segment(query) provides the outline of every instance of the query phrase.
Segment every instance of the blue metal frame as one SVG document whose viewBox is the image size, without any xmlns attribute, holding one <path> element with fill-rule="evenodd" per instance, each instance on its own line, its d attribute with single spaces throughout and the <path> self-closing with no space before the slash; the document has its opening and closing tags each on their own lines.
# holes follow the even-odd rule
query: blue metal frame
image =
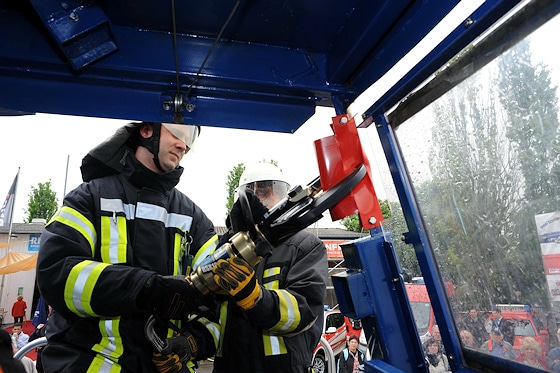
<svg viewBox="0 0 560 373">
<path fill-rule="evenodd" d="M 174 118 L 174 96 L 178 91 L 185 95 L 190 108 L 182 113 L 183 121 L 207 126 L 251 129 L 292 133 L 314 114 L 316 106 L 332 106 L 339 102 L 342 113 L 363 92 L 389 70 L 411 49 L 457 4 L 459 0 L 399 0 L 359 1 L 313 0 L 303 3 L 294 0 L 270 1 L 212 0 L 196 3 L 176 2 L 177 51 L 174 47 L 171 6 L 167 3 L 138 0 L 130 10 L 130 3 L 122 0 L 111 0 L 61 2 L 54 0 L 32 1 L 34 7 L 16 0 L 1 0 L 0 5 L 0 33 L 3 37 L 0 52 L 0 110 L 6 112 L 40 112 L 137 120 L 170 121 Z M 442 44 L 431 59 L 421 62 L 420 68 L 370 108 L 369 113 L 383 112 L 404 97 L 418 84 L 475 38 L 479 32 L 518 2 L 494 0 L 483 6 L 487 8 L 474 26 L 457 32 Z M 236 3 L 238 7 L 213 50 L 215 38 Z M 178 52 L 178 88 L 174 52 Z M 195 76 L 212 49 L 200 75 Z"/>
<path fill-rule="evenodd" d="M 311 0 L 304 2 L 293 0 L 205 0 L 176 3 L 176 36 L 172 32 L 171 5 L 149 0 L 126 1 L 111 0 L 60 2 L 53 0 L 0 0 L 0 113 L 10 115 L 39 112 L 136 120 L 171 121 L 175 114 L 176 96 L 179 92 L 190 108 L 182 111 L 182 120 L 200 125 L 293 133 L 313 115 L 317 106 L 333 106 L 338 114 L 344 113 L 355 99 L 385 74 L 409 51 L 457 4 L 459 0 Z M 414 246 L 453 372 L 477 371 L 466 367 L 469 359 L 481 362 L 497 371 L 532 372 L 532 368 L 516 366 L 492 356 L 462 351 L 445 290 L 397 140 L 385 114 L 491 25 L 518 4 L 521 0 L 488 0 L 470 16 L 470 22 L 461 24 L 432 51 L 366 110 L 364 126 L 375 122 L 407 223 L 406 242 Z M 377 330 L 384 359 L 367 362 L 366 372 L 427 372 L 417 333 L 390 239 L 377 229 L 368 237 L 343 247 L 349 272 L 333 279 L 342 312 L 362 320 L 366 331 Z M 224 24 L 224 34 L 220 40 L 214 40 Z M 236 9 L 229 24 L 225 23 L 232 9 Z M 540 0 L 556 7 L 559 1 Z M 177 52 L 178 72 L 173 58 Z"/>
</svg>

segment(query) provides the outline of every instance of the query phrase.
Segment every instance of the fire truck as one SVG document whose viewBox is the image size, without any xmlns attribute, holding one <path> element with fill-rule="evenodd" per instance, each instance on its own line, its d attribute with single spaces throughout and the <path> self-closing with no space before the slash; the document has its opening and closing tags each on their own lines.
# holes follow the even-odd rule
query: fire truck
<svg viewBox="0 0 560 373">
<path fill-rule="evenodd" d="M 426 361 L 402 271 L 412 264 L 423 278 L 451 372 L 536 372 L 535 368 L 463 345 L 455 322 L 457 314 L 476 304 L 480 310 L 494 303 L 542 303 L 551 316 L 559 312 L 560 266 L 555 259 L 560 218 L 558 210 L 559 147 L 557 46 L 560 0 L 432 0 L 324 1 L 206 0 L 202 1 L 46 0 L 1 0 L 0 5 L 0 114 L 7 116 L 43 113 L 88 117 L 196 124 L 202 126 L 298 135 L 298 130 L 325 107 L 332 112 L 331 119 L 310 127 L 331 129 L 332 135 L 315 140 L 318 173 L 309 177 L 313 182 L 289 196 L 290 211 L 280 210 L 269 225 L 301 229 L 318 220 L 327 209 L 334 221 L 355 215 L 367 236 L 342 245 L 346 269 L 332 278 L 341 313 L 361 323 L 371 349 L 365 372 L 428 372 L 430 362 Z M 450 306 L 444 279 L 453 279 L 457 305 Z M 215 151 L 222 156 L 250 144 L 237 143 Z M 381 211 L 380 199 L 387 199 L 391 214 Z M 374 180 L 372 167 L 380 169 L 381 178 Z M 286 151 L 299 152 L 286 141 Z"/>
</svg>

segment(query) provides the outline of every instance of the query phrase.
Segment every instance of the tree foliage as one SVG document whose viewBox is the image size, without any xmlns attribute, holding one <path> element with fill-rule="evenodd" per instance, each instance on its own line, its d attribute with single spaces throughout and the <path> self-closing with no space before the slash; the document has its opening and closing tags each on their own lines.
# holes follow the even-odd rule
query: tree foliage
<svg viewBox="0 0 560 373">
<path fill-rule="evenodd" d="M 226 211 L 225 216 L 227 216 L 233 205 L 234 201 L 235 190 L 239 186 L 239 182 L 240 178 L 246 167 L 243 163 L 239 163 L 229 172 L 226 184 L 227 188 L 227 192 Z"/>
<path fill-rule="evenodd" d="M 391 202 L 387 200 L 379 200 L 380 205 L 384 219 L 383 225 L 383 229 L 394 234 L 392 242 L 398 260 L 402 268 L 407 270 L 414 276 L 421 276 L 421 274 L 413 247 L 404 243 L 402 239 L 403 234 L 408 231 L 402 210 L 398 202 Z M 364 230 L 357 213 L 341 219 L 341 224 L 348 230 L 362 233 Z"/>
<path fill-rule="evenodd" d="M 25 222 L 29 223 L 34 219 L 45 219 L 48 221 L 54 215 L 58 208 L 58 200 L 55 193 L 51 188 L 51 182 L 50 180 L 44 183 L 39 182 L 37 187 L 32 186 L 31 191 L 29 195 L 28 206 L 27 210 L 25 211 L 26 215 Z"/>
<path fill-rule="evenodd" d="M 471 305 L 486 307 L 496 303 L 547 303 L 546 287 L 539 244 L 536 235 L 534 216 L 539 213 L 555 211 L 558 191 L 558 161 L 560 154 L 556 100 L 556 88 L 551 85 L 549 73 L 544 65 L 532 65 L 528 42 L 521 42 L 502 57 L 498 64 L 500 73 L 485 80 L 486 75 L 481 74 L 458 87 L 433 105 L 434 124 L 429 159 L 430 174 L 434 177 L 415 188 L 425 221 L 430 232 L 430 240 L 445 280 L 452 280 L 457 286 L 457 297 L 460 307 Z"/>
</svg>

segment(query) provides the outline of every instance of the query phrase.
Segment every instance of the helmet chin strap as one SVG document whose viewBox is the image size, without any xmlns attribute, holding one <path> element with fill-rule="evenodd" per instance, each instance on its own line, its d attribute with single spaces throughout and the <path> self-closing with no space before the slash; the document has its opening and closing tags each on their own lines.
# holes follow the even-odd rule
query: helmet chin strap
<svg viewBox="0 0 560 373">
<path fill-rule="evenodd" d="M 142 146 L 149 150 L 153 155 L 153 159 L 155 166 L 162 172 L 166 172 L 161 166 L 158 155 L 159 153 L 159 146 L 161 130 L 161 123 L 157 123 L 151 122 L 153 130 L 152 136 L 148 138 L 140 137 L 138 141 L 138 145 Z"/>
</svg>

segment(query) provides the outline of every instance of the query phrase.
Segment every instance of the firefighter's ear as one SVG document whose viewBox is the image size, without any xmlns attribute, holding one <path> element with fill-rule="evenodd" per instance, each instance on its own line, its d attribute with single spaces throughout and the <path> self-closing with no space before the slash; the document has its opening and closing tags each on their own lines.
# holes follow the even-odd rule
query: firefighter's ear
<svg viewBox="0 0 560 373">
<path fill-rule="evenodd" d="M 140 135 L 144 138 L 149 138 L 152 136 L 153 132 L 153 127 L 151 123 L 142 123 L 139 130 Z"/>
</svg>

